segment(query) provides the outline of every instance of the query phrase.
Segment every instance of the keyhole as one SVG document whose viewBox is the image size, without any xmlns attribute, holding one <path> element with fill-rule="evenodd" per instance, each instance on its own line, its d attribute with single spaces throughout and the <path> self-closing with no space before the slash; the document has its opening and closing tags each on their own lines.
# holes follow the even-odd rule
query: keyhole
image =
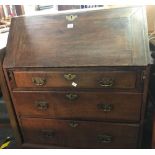
<svg viewBox="0 0 155 155">
<path fill-rule="evenodd" d="M 72 14 L 70 17 L 72 21 Z"/>
</svg>

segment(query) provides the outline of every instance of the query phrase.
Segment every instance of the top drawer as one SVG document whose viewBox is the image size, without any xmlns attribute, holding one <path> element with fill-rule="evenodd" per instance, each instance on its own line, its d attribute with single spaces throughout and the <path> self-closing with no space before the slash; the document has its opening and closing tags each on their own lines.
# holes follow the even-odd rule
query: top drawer
<svg viewBox="0 0 155 155">
<path fill-rule="evenodd" d="M 104 88 L 109 89 L 107 88 L 131 89 L 135 89 L 137 86 L 137 81 L 138 76 L 136 71 L 85 71 L 81 70 L 83 71 L 74 71 L 76 72 L 71 71 L 67 72 L 68 71 L 14 71 L 14 76 L 17 88 Z"/>
</svg>

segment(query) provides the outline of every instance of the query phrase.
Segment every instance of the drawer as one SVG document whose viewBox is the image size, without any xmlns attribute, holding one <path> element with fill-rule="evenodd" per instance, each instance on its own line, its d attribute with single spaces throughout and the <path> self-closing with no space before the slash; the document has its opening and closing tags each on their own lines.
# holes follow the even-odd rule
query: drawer
<svg viewBox="0 0 155 155">
<path fill-rule="evenodd" d="M 138 93 L 127 93 L 105 92 L 97 92 L 75 91 L 70 92 L 66 91 L 32 91 L 34 92 L 26 91 L 23 92 L 19 91 L 14 91 L 13 94 L 14 102 L 16 110 L 19 115 L 36 116 L 47 117 L 68 118 L 74 118 L 97 119 L 119 120 L 132 121 L 139 121 L 140 117 L 140 112 L 142 100 L 142 94 Z"/>
<path fill-rule="evenodd" d="M 137 146 L 138 134 L 139 126 L 134 124 L 135 125 L 129 124 L 118 124 L 110 123 L 82 121 L 68 120 L 45 119 L 33 118 L 22 118 L 21 121 L 23 137 L 24 137 L 24 143 L 40 144 L 44 144 L 55 145 L 74 148 L 136 148 Z"/>
<path fill-rule="evenodd" d="M 17 88 L 110 88 L 131 89 L 136 89 L 137 72 L 133 71 L 80 71 L 76 72 L 51 71 L 14 71 L 14 76 Z"/>
</svg>

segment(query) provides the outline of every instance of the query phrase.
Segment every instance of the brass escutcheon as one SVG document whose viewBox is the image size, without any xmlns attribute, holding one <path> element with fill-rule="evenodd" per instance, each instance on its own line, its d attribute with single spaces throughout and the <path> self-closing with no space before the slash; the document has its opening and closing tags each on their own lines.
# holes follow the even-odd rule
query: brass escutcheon
<svg viewBox="0 0 155 155">
<path fill-rule="evenodd" d="M 72 101 L 78 98 L 78 95 L 77 94 L 69 93 L 70 94 L 66 94 L 66 98 L 70 100 L 71 101 Z"/>
<path fill-rule="evenodd" d="M 75 15 L 68 15 L 67 17 L 66 15 L 66 20 L 71 21 L 73 21 L 79 16 Z"/>
<path fill-rule="evenodd" d="M 76 77 L 76 75 L 75 74 L 67 73 L 69 74 L 64 74 L 64 77 L 65 79 L 70 81 L 75 79 Z"/>
<path fill-rule="evenodd" d="M 75 128 L 80 124 L 76 121 L 70 121 L 69 124 L 70 127 Z"/>
<path fill-rule="evenodd" d="M 112 141 L 112 136 L 107 134 L 99 134 L 101 135 L 97 135 L 97 141 L 100 143 L 111 143 Z"/>
<path fill-rule="evenodd" d="M 55 135 L 55 134 L 54 130 L 41 130 L 41 134 L 40 134 L 43 138 L 47 139 L 51 139 L 52 138 L 53 139 Z"/>
</svg>

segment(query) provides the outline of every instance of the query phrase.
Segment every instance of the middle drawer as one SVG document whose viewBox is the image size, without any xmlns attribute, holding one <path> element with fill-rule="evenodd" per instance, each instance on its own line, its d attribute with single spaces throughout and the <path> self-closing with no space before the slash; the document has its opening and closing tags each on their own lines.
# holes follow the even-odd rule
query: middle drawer
<svg viewBox="0 0 155 155">
<path fill-rule="evenodd" d="M 135 121 L 139 121 L 140 117 L 140 112 L 142 101 L 142 94 L 138 93 L 128 93 L 106 92 L 94 92 L 76 91 L 72 92 L 66 91 L 32 91 L 34 92 L 28 91 L 13 91 L 13 98 L 15 106 L 16 111 L 18 115 L 26 116 L 30 116 L 52 118 L 63 118 L 76 119 L 74 118 L 83 119 L 89 119 L 114 120 Z"/>
</svg>

